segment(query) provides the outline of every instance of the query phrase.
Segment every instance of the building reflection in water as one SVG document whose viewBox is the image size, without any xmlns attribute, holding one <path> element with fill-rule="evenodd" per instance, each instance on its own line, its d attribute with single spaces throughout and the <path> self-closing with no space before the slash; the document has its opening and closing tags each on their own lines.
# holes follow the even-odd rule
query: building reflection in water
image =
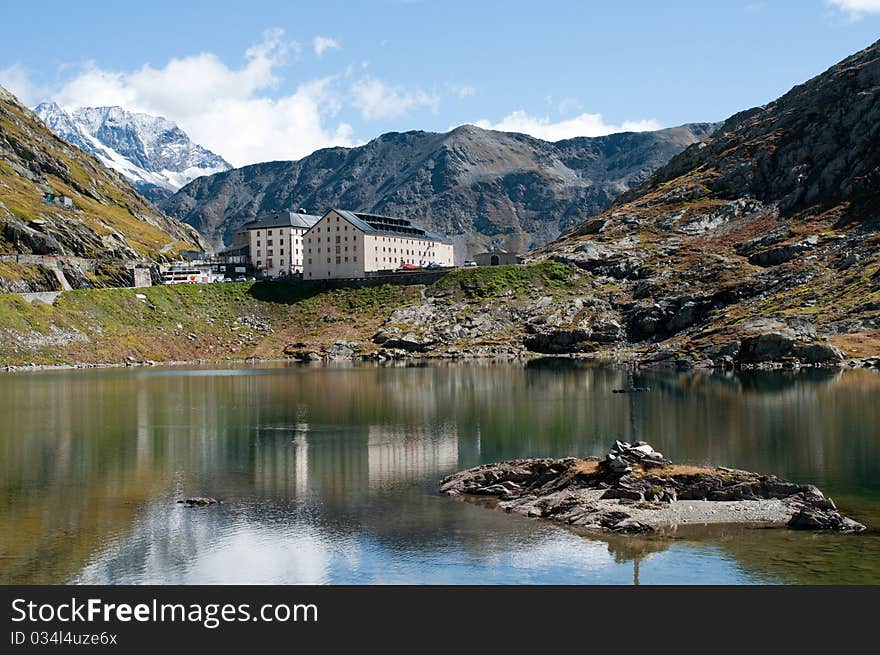
<svg viewBox="0 0 880 655">
<path fill-rule="evenodd" d="M 427 428 L 405 428 L 401 426 L 390 426 L 370 425 L 368 432 L 367 450 L 368 464 L 368 479 L 371 487 L 379 487 L 405 481 L 420 481 L 455 468 L 459 460 L 458 443 L 458 436 L 454 426 L 444 426 L 437 428 L 430 435 Z"/>
</svg>

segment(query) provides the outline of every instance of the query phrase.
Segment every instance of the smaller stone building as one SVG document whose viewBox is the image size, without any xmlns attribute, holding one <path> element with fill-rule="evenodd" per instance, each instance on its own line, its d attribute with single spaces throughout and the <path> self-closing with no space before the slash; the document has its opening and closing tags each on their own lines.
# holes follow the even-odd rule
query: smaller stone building
<svg viewBox="0 0 880 655">
<path fill-rule="evenodd" d="M 514 265 L 524 263 L 524 258 L 520 255 L 503 250 L 494 250 L 476 255 L 474 259 L 478 266 Z"/>
</svg>

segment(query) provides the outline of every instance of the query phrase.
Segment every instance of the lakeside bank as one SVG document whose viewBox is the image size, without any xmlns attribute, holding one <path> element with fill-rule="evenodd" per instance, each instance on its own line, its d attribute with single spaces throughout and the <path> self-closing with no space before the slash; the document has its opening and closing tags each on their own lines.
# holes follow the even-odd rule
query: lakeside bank
<svg viewBox="0 0 880 655">
<path fill-rule="evenodd" d="M 558 262 L 544 261 L 525 266 L 501 266 L 451 271 L 431 281 L 411 279 L 415 284 L 325 285 L 305 285 L 276 281 L 167 286 L 133 289 L 86 289 L 61 292 L 52 304 L 26 301 L 16 294 L 0 294 L 0 366 L 8 368 L 118 366 L 153 363 L 267 361 L 284 359 L 297 361 L 437 359 L 566 357 L 674 368 L 726 368 L 864 365 L 880 367 L 880 337 L 870 334 L 825 335 L 805 318 L 786 316 L 717 318 L 725 325 L 692 327 L 666 339 L 635 339 L 625 296 L 616 282 Z M 641 326 L 643 317 L 633 319 Z"/>
</svg>

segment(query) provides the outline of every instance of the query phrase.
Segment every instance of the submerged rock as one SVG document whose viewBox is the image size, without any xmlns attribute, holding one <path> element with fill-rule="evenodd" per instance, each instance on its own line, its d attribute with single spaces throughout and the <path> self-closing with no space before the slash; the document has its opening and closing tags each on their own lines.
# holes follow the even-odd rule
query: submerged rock
<svg viewBox="0 0 880 655">
<path fill-rule="evenodd" d="M 178 500 L 177 504 L 184 504 L 189 507 L 202 507 L 217 504 L 221 504 L 219 500 L 209 497 L 193 497 L 183 500 Z"/>
</svg>

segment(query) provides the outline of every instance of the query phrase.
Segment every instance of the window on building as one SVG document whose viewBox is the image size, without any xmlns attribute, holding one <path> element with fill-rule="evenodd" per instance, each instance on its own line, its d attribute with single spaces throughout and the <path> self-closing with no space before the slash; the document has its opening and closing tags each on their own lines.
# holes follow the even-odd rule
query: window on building
<svg viewBox="0 0 880 655">
<path fill-rule="evenodd" d="M 312 262 L 312 258 L 310 258 L 309 257 L 308 262 L 310 265 L 314 262 Z"/>
<path fill-rule="evenodd" d="M 284 254 L 284 249 L 282 248 L 280 249 L 279 250 L 279 254 L 283 256 Z"/>
<path fill-rule="evenodd" d="M 345 257 L 344 259 L 345 263 L 348 263 L 348 257 Z"/>
<path fill-rule="evenodd" d="M 337 245 L 335 251 L 337 252 L 335 253 L 340 253 L 340 246 Z"/>
<path fill-rule="evenodd" d="M 279 266 L 282 267 L 284 266 L 284 261 L 283 259 L 279 261 Z"/>
<path fill-rule="evenodd" d="M 331 258 L 329 257 L 327 257 L 327 263 L 330 264 L 331 262 Z"/>
<path fill-rule="evenodd" d="M 267 257 L 268 255 L 269 257 L 273 256 L 273 250 L 271 249 L 269 249 L 267 253 Z"/>
<path fill-rule="evenodd" d="M 272 230 L 268 230 L 267 233 L 270 237 L 272 234 Z"/>
<path fill-rule="evenodd" d="M 340 243 L 340 236 L 337 235 L 335 241 L 337 244 Z"/>
<path fill-rule="evenodd" d="M 271 259 L 267 259 L 267 266 L 268 268 L 272 268 L 273 266 L 273 260 Z"/>
<path fill-rule="evenodd" d="M 257 250 L 257 257 L 260 257 L 261 255 L 261 251 L 259 250 Z"/>
<path fill-rule="evenodd" d="M 356 262 L 358 261 L 356 254 L 353 258 L 353 261 Z"/>
<path fill-rule="evenodd" d="M 341 262 L 341 259 L 338 255 L 336 258 L 336 263 L 338 266 Z"/>
<path fill-rule="evenodd" d="M 272 239 L 268 239 L 267 242 L 267 246 L 269 246 L 273 245 L 273 241 Z"/>
</svg>

